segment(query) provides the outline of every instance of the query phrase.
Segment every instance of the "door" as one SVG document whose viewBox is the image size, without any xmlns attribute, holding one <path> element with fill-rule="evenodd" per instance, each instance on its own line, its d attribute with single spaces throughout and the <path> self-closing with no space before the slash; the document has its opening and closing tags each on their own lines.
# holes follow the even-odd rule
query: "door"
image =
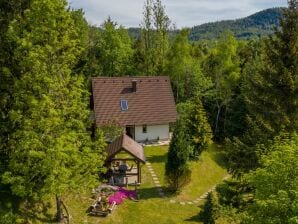
<svg viewBox="0 0 298 224">
<path fill-rule="evenodd" d="M 135 139 L 135 127 L 133 126 L 126 126 L 126 135 L 127 135 L 133 139 Z"/>
</svg>

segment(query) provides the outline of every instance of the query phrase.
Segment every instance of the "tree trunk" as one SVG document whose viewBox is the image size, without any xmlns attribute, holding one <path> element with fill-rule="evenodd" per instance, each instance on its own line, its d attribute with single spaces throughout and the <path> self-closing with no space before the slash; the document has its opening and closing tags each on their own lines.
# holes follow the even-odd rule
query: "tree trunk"
<svg viewBox="0 0 298 224">
<path fill-rule="evenodd" d="M 65 217 L 68 224 L 69 222 L 69 214 L 67 209 L 65 205 L 61 199 L 57 194 L 56 197 L 56 204 L 57 208 L 56 219 L 58 223 L 65 223 Z M 66 213 L 66 218 L 63 213 L 63 207 Z"/>
<path fill-rule="evenodd" d="M 215 135 L 217 135 L 218 128 L 219 118 L 222 106 L 222 105 L 217 102 L 217 113 L 215 126 L 215 130 L 214 131 Z"/>
<path fill-rule="evenodd" d="M 224 109 L 225 109 L 224 118 L 223 131 L 225 137 L 226 135 L 226 127 L 227 113 L 227 104 Z"/>
<path fill-rule="evenodd" d="M 57 222 L 60 223 L 63 221 L 63 216 L 64 218 L 63 214 L 62 203 L 61 199 L 57 194 L 56 197 L 56 205 L 57 209 L 56 218 Z"/>
</svg>

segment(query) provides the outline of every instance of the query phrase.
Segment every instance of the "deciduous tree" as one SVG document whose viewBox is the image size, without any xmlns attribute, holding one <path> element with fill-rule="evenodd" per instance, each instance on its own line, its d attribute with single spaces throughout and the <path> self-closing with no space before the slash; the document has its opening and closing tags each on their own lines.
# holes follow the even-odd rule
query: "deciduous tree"
<svg viewBox="0 0 298 224">
<path fill-rule="evenodd" d="M 248 211 L 248 216 L 243 223 L 254 223 L 258 224 L 275 223 L 296 223 L 298 215 L 298 174 L 297 170 L 298 164 L 298 138 L 297 134 L 290 136 L 283 136 L 275 138 L 274 144 L 267 149 L 269 153 L 268 155 L 264 155 L 261 160 L 262 166 L 255 171 L 248 175 L 248 179 L 255 190 L 254 200 Z"/>
</svg>

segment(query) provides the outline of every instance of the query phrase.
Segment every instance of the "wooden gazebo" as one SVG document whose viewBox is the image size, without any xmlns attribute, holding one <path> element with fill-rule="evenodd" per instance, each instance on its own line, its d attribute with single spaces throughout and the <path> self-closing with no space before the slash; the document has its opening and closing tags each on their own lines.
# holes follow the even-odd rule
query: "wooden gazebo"
<svg viewBox="0 0 298 224">
<path fill-rule="evenodd" d="M 135 184 L 133 183 L 141 184 L 141 163 L 146 163 L 143 146 L 141 145 L 125 134 L 123 134 L 108 145 L 106 149 L 107 157 L 105 163 L 106 167 L 110 170 L 109 175 L 111 184 L 120 185 Z"/>
</svg>

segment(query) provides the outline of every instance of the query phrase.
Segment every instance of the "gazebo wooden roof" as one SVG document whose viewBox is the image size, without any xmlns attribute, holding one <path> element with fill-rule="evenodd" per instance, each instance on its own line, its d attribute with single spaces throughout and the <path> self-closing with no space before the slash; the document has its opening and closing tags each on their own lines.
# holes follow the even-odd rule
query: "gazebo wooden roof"
<svg viewBox="0 0 298 224">
<path fill-rule="evenodd" d="M 106 162 L 108 162 L 112 161 L 115 155 L 120 152 L 124 150 L 125 151 L 132 156 L 137 160 L 140 162 L 144 163 L 146 162 L 146 158 L 145 158 L 143 146 L 141 145 L 125 134 L 122 135 L 116 139 L 106 147 L 106 151 L 107 155 Z"/>
</svg>

